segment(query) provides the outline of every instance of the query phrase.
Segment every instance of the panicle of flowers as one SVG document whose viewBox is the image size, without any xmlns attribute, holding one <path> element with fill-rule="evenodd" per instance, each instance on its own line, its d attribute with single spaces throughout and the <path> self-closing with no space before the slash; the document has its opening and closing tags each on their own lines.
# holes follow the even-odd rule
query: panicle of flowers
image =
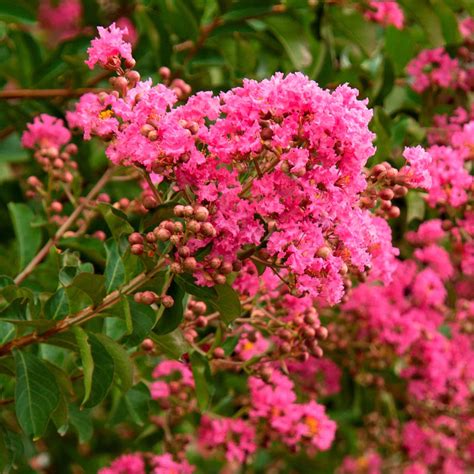
<svg viewBox="0 0 474 474">
<path fill-rule="evenodd" d="M 403 11 L 396 1 L 376 1 L 372 0 L 368 2 L 368 8 L 364 14 L 365 18 L 376 23 L 378 23 L 383 26 L 393 25 L 396 29 L 403 29 L 405 20 Z"/>
<path fill-rule="evenodd" d="M 204 415 L 201 420 L 198 435 L 198 439 L 199 447 L 206 457 L 221 449 L 225 450 L 225 458 L 230 463 L 245 463 L 248 459 L 257 449 L 255 428 L 245 420 L 229 418 L 214 418 Z"/>
<path fill-rule="evenodd" d="M 134 67 L 135 61 L 132 56 L 132 45 L 124 40 L 124 36 L 128 34 L 128 30 L 117 27 L 113 22 L 108 28 L 98 27 L 99 37 L 92 40 L 91 47 L 87 49 L 88 58 L 85 62 L 92 70 L 96 64 L 104 68 L 117 71 L 121 70 L 123 60 L 126 69 Z"/>
<path fill-rule="evenodd" d="M 327 417 L 324 406 L 311 399 L 308 403 L 297 403 L 293 382 L 277 370 L 267 368 L 264 372 L 264 378 L 250 377 L 249 382 L 251 410 L 250 417 L 254 422 L 264 422 L 267 427 L 269 437 L 280 441 L 292 448 L 297 450 L 304 447 L 310 451 L 319 451 L 329 449 L 334 439 L 336 428 L 336 423 Z"/>
<path fill-rule="evenodd" d="M 51 40 L 60 42 L 74 38 L 81 32 L 81 24 L 83 12 L 82 9 L 82 4 L 80 0 L 61 0 L 57 1 L 47 0 L 41 0 L 38 9 L 38 19 L 41 27 L 46 30 Z"/>
<path fill-rule="evenodd" d="M 98 471 L 98 474 L 145 474 L 149 472 L 153 474 L 192 474 L 195 470 L 194 466 L 190 465 L 186 460 L 175 460 L 171 454 L 167 453 L 160 455 L 155 455 L 147 453 L 135 453 L 123 455 L 112 461 L 110 466 L 102 468 Z"/>
<path fill-rule="evenodd" d="M 411 86 L 416 92 L 421 93 L 430 87 L 433 87 L 469 90 L 468 78 L 465 71 L 461 67 L 457 58 L 451 58 L 444 48 L 440 47 L 434 49 L 421 51 L 417 57 L 411 60 L 407 67 L 407 71 L 410 76 L 412 81 Z"/>
</svg>

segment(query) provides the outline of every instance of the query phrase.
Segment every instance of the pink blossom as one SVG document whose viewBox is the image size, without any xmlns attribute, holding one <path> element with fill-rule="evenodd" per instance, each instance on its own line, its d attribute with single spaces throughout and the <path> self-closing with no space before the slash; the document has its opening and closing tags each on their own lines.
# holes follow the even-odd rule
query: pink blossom
<svg viewBox="0 0 474 474">
<path fill-rule="evenodd" d="M 26 148 L 35 148 L 36 146 L 40 148 L 46 148 L 51 147 L 58 148 L 66 144 L 71 138 L 71 133 L 64 125 L 63 121 L 47 114 L 42 114 L 34 118 L 33 123 L 27 124 L 27 130 L 23 133 L 22 140 L 22 145 Z"/>
<path fill-rule="evenodd" d="M 78 35 L 81 29 L 80 26 L 82 18 L 82 4 L 80 0 L 60 0 L 55 2 L 51 0 L 41 0 L 39 5 L 38 14 L 38 19 L 41 27 L 46 30 L 51 35 L 52 39 L 59 42 L 71 39 Z"/>
<path fill-rule="evenodd" d="M 191 466 L 186 460 L 178 461 L 174 460 L 171 454 L 168 453 L 156 456 L 153 456 L 150 463 L 153 467 L 152 474 L 192 474 L 195 470 L 194 466 Z"/>
<path fill-rule="evenodd" d="M 420 146 L 414 147 L 405 147 L 403 154 L 403 157 L 407 160 L 408 164 L 402 167 L 400 171 L 401 175 L 405 176 L 410 184 L 416 187 L 420 187 L 428 190 L 431 187 L 432 183 L 431 175 L 429 170 L 432 160 L 431 155 Z"/>
<path fill-rule="evenodd" d="M 126 454 L 119 457 L 113 461 L 109 467 L 102 468 L 98 472 L 98 474 L 146 474 L 145 463 L 141 454 L 137 453 L 135 454 Z"/>
<path fill-rule="evenodd" d="M 116 69 L 120 64 L 120 60 L 123 59 L 131 63 L 133 62 L 131 43 L 124 41 L 124 36 L 128 34 L 128 30 L 119 28 L 113 22 L 108 28 L 98 27 L 99 36 L 91 41 L 91 46 L 87 51 L 89 58 L 85 62 L 92 70 L 97 62 L 102 67 Z"/>
<path fill-rule="evenodd" d="M 402 29 L 404 25 L 404 14 L 400 7 L 396 1 L 378 1 L 371 0 L 369 3 L 369 8 L 363 15 L 369 20 L 380 24 L 383 26 L 387 26 L 392 25 L 399 29 Z"/>
<path fill-rule="evenodd" d="M 466 73 L 461 69 L 458 58 L 451 58 L 443 47 L 428 50 L 424 50 L 415 58 L 411 60 L 407 67 L 408 74 L 412 76 L 412 87 L 416 92 L 421 93 L 428 88 L 432 86 L 455 89 L 459 88 L 467 90 L 469 87 L 467 80 Z"/>
<path fill-rule="evenodd" d="M 198 438 L 200 448 L 205 453 L 212 453 L 217 449 L 223 449 L 225 452 L 225 457 L 228 462 L 235 462 L 242 463 L 246 462 L 247 458 L 256 451 L 255 436 L 256 436 L 254 428 L 249 424 L 243 420 L 230 418 L 211 418 L 205 415 L 201 419 Z"/>
</svg>

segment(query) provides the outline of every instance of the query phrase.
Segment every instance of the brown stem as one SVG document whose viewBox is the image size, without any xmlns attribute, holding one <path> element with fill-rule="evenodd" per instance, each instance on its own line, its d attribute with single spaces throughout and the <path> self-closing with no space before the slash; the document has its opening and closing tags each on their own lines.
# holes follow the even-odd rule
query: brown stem
<svg viewBox="0 0 474 474">
<path fill-rule="evenodd" d="M 143 170 L 143 173 L 148 185 L 150 189 L 153 193 L 155 197 L 159 204 L 162 204 L 163 202 L 162 198 L 160 194 L 152 181 L 150 176 L 148 172 L 145 170 Z"/>
<path fill-rule="evenodd" d="M 50 250 L 61 238 L 64 234 L 80 215 L 90 201 L 96 197 L 110 178 L 116 168 L 108 168 L 100 179 L 90 191 L 86 197 L 72 213 L 64 224 L 59 228 L 55 234 L 44 246 L 23 270 L 23 271 L 18 274 L 14 281 L 17 285 L 23 282 L 33 271 L 36 267 L 48 254 Z"/>
<path fill-rule="evenodd" d="M 105 297 L 100 304 L 89 306 L 78 312 L 60 321 L 54 326 L 44 332 L 39 334 L 36 332 L 23 336 L 8 342 L 0 346 L 0 357 L 7 355 L 15 349 L 19 349 L 35 343 L 46 342 L 49 338 L 66 331 L 73 326 L 83 324 L 118 302 L 122 296 L 132 294 L 142 285 L 153 278 L 163 267 L 163 258 L 157 264 L 155 268 L 148 272 L 143 272 L 121 288 L 114 291 Z"/>
<path fill-rule="evenodd" d="M 38 99 L 54 97 L 77 97 L 89 92 L 97 93 L 107 90 L 102 88 L 79 88 L 77 89 L 18 89 L 4 90 L 0 91 L 0 100 L 19 99 L 29 98 L 34 99 Z"/>
</svg>

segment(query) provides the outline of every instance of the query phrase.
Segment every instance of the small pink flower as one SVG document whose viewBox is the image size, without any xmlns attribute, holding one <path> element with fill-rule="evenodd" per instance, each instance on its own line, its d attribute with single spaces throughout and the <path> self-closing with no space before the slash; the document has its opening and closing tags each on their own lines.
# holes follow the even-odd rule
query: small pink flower
<svg viewBox="0 0 474 474">
<path fill-rule="evenodd" d="M 370 0 L 369 5 L 370 9 L 365 12 L 364 16 L 369 20 L 380 24 L 384 26 L 394 25 L 397 29 L 402 29 L 404 25 L 404 14 L 400 7 L 396 1 L 378 1 Z"/>
<path fill-rule="evenodd" d="M 22 140 L 22 145 L 26 148 L 34 148 L 37 146 L 41 148 L 53 147 L 58 148 L 66 144 L 71 138 L 71 133 L 64 125 L 63 120 L 51 116 L 47 114 L 42 114 L 34 118 L 33 123 L 27 124 L 27 130 L 23 133 Z"/>
<path fill-rule="evenodd" d="M 97 62 L 100 66 L 109 69 L 117 69 L 120 65 L 121 58 L 133 64 L 134 62 L 132 55 L 132 48 L 130 43 L 124 41 L 124 36 L 128 34 L 128 30 L 119 28 L 113 22 L 108 28 L 98 27 L 99 37 L 92 40 L 91 46 L 87 51 L 89 59 L 84 62 L 92 69 Z"/>
</svg>

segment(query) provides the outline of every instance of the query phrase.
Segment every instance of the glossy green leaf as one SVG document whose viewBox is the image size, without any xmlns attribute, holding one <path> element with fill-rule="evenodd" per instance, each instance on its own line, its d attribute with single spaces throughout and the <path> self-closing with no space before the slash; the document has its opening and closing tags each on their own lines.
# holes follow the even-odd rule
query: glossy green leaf
<svg viewBox="0 0 474 474">
<path fill-rule="evenodd" d="M 88 334 L 88 341 L 91 349 L 91 353 L 93 361 L 93 368 L 92 384 L 90 396 L 87 402 L 83 403 L 83 407 L 90 408 L 100 403 L 106 396 L 113 382 L 115 371 L 115 363 L 113 358 L 99 339 L 94 334 Z"/>
<path fill-rule="evenodd" d="M 177 328 L 183 319 L 184 313 L 184 299 L 186 294 L 180 285 L 173 281 L 166 293 L 174 299 L 174 303 L 172 307 L 163 309 L 161 316 L 153 329 L 153 332 L 159 335 L 168 334 Z"/>
<path fill-rule="evenodd" d="M 416 219 L 421 221 L 424 218 L 426 205 L 425 201 L 420 193 L 415 191 L 411 191 L 406 195 L 407 207 L 407 224 Z"/>
<path fill-rule="evenodd" d="M 172 332 L 165 335 L 157 335 L 151 332 L 150 336 L 160 350 L 166 355 L 171 358 L 176 359 L 180 359 L 182 355 L 190 351 L 191 347 L 187 341 L 185 340 L 181 330 L 177 329 Z"/>
<path fill-rule="evenodd" d="M 88 273 L 79 273 L 73 280 L 71 283 L 71 286 L 77 288 L 87 294 L 94 304 L 99 304 L 106 295 L 105 280 L 105 276 Z"/>
<path fill-rule="evenodd" d="M 202 412 L 208 410 L 214 391 L 214 386 L 209 364 L 208 359 L 196 351 L 191 354 L 190 358 L 194 381 L 195 383 L 195 392 L 199 407 Z"/>
<path fill-rule="evenodd" d="M 12 219 L 15 232 L 17 239 L 19 250 L 19 266 L 21 271 L 33 258 L 36 254 L 41 244 L 41 230 L 37 227 L 31 225 L 35 216 L 33 212 L 26 204 L 18 203 L 9 203 L 8 208 Z"/>
<path fill-rule="evenodd" d="M 237 292 L 228 284 L 218 285 L 214 287 L 217 294 L 217 298 L 210 301 L 212 305 L 220 314 L 222 320 L 228 324 L 241 315 L 242 311 L 240 300 Z"/>
<path fill-rule="evenodd" d="M 104 276 L 105 276 L 105 290 L 107 294 L 121 286 L 125 281 L 125 268 L 123 262 L 119 253 L 117 244 L 115 240 L 110 240 L 105 244 L 106 248 L 107 258 Z"/>
<path fill-rule="evenodd" d="M 46 318 L 52 320 L 56 320 L 63 319 L 69 314 L 70 310 L 69 306 L 69 302 L 65 288 L 59 288 L 46 302 L 44 308 L 44 313 Z"/>
<path fill-rule="evenodd" d="M 134 423 L 141 426 L 145 424 L 148 418 L 150 399 L 150 392 L 147 386 L 142 381 L 129 390 L 125 395 L 124 393 L 123 402 Z"/>
<path fill-rule="evenodd" d="M 265 19 L 265 22 L 269 28 L 281 43 L 292 62 L 296 70 L 302 69 L 310 65 L 312 60 L 312 57 L 308 41 L 302 28 L 300 23 L 296 20 L 287 16 L 273 16 Z"/>
<path fill-rule="evenodd" d="M 98 204 L 98 210 L 100 211 L 113 235 L 118 240 L 122 234 L 131 234 L 134 230 L 128 221 L 127 216 L 122 212 L 110 205 L 105 203 Z"/>
<path fill-rule="evenodd" d="M 93 361 L 91 348 L 89 344 L 88 337 L 87 333 L 79 326 L 75 326 L 73 329 L 76 339 L 77 345 L 79 349 L 79 353 L 81 358 L 83 374 L 84 394 L 82 404 L 85 404 L 89 399 L 91 393 L 92 387 L 92 381 L 94 369 L 94 361 Z"/>
<path fill-rule="evenodd" d="M 123 342 L 129 346 L 135 346 L 141 343 L 145 337 L 149 335 L 156 321 L 156 315 L 154 310 L 149 306 L 137 303 L 130 296 L 127 299 L 128 304 L 124 303 L 126 306 L 124 310 L 129 317 L 131 317 L 132 327 L 132 331 L 130 335 L 124 338 Z"/>
<path fill-rule="evenodd" d="M 114 361 L 114 375 L 120 382 L 120 387 L 123 392 L 129 391 L 133 383 L 133 366 L 130 357 L 123 347 L 115 341 L 107 336 L 102 334 L 95 334 L 95 336 L 105 348 Z"/>
<path fill-rule="evenodd" d="M 74 428 L 78 434 L 80 443 L 85 443 L 89 441 L 92 437 L 93 431 L 92 420 L 90 416 L 90 410 L 86 409 L 79 409 L 75 404 L 70 404 L 68 408 L 69 414 L 69 422 Z"/>
<path fill-rule="evenodd" d="M 35 438 L 41 437 L 45 430 L 52 413 L 56 409 L 59 402 L 59 389 L 55 377 L 49 370 L 45 363 L 32 354 L 27 352 L 15 351 L 14 356 L 15 357 L 17 381 L 15 391 L 15 409 L 18 421 L 20 425 L 26 434 Z"/>
</svg>

